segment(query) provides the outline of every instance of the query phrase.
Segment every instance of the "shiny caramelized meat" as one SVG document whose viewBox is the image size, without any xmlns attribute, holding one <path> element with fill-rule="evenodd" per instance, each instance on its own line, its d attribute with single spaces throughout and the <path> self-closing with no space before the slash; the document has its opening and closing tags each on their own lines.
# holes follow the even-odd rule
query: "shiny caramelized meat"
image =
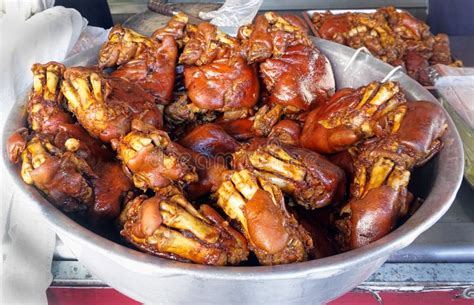
<svg viewBox="0 0 474 305">
<path fill-rule="evenodd" d="M 307 117 L 300 140 L 302 146 L 321 153 L 332 153 L 344 150 L 361 140 L 374 136 L 380 137 L 396 132 L 400 126 L 406 111 L 406 100 L 397 83 L 389 81 L 385 83 L 373 82 L 357 89 L 342 89 L 335 94 L 328 103 L 312 111 Z"/>
<path fill-rule="evenodd" d="M 177 43 L 180 48 L 182 47 L 184 42 L 183 40 L 186 39 L 186 27 L 188 23 L 188 16 L 182 13 L 178 13 L 171 18 L 165 26 L 160 28 L 156 30 L 152 33 L 151 37 L 161 42 L 166 36 L 172 37 Z"/>
<path fill-rule="evenodd" d="M 238 149 L 239 144 L 235 139 L 225 132 L 221 126 L 211 123 L 198 126 L 183 137 L 179 142 L 182 145 L 196 152 L 209 157 L 217 156 L 221 156 L 221 157 L 234 152 Z"/>
<path fill-rule="evenodd" d="M 431 159 L 434 155 L 442 149 L 443 145 L 441 138 L 447 127 L 446 118 L 442 109 L 431 102 L 426 101 L 408 102 L 408 111 L 398 131 L 394 134 L 373 143 L 369 143 L 363 148 L 359 158 L 368 160 L 379 157 L 393 160 L 408 170 L 410 170 L 417 166 L 421 166 Z M 362 169 L 356 167 L 356 171 Z"/>
<path fill-rule="evenodd" d="M 346 44 L 347 33 L 351 30 L 352 26 L 352 21 L 351 14 L 347 13 L 339 14 L 333 14 L 329 12 L 324 13 L 314 13 L 312 17 L 312 21 L 316 28 L 318 32 L 318 36 L 322 38 L 327 40 L 331 40 L 341 44 Z"/>
<path fill-rule="evenodd" d="M 411 169 L 426 162 L 443 147 L 441 137 L 446 129 L 446 118 L 441 108 L 429 102 L 420 101 L 408 103 L 408 111 L 397 133 L 369 143 L 361 147 L 361 151 L 354 163 L 355 175 L 351 188 L 351 199 L 341 212 L 341 219 L 335 223 L 341 232 L 339 240 L 344 249 L 353 249 L 363 246 L 388 234 L 395 226 L 400 218 L 408 214 L 412 197 L 407 190 Z"/>
<path fill-rule="evenodd" d="M 131 191 L 133 187 L 132 183 L 123 170 L 120 163 L 110 161 L 112 162 L 101 162 L 94 170 L 96 177 L 90 180 L 94 191 L 94 205 L 89 209 L 88 214 L 91 218 L 91 221 L 95 223 L 99 223 L 105 220 L 114 220 L 120 213 L 122 208 L 122 204 L 127 197 L 129 191 Z"/>
<path fill-rule="evenodd" d="M 138 120 L 132 121 L 132 130 L 119 140 L 115 139 L 111 142 L 113 147 L 117 152 L 117 156 L 123 163 L 125 170 L 131 177 L 136 187 L 145 190 L 147 189 L 158 190 L 169 185 L 174 182 L 181 184 L 196 182 L 198 177 L 193 166 L 189 165 L 190 156 L 184 153 L 178 148 L 176 143 L 172 142 L 166 132 L 159 130 Z"/>
<path fill-rule="evenodd" d="M 430 64 L 434 65 L 435 64 L 442 64 L 449 65 L 457 67 L 462 67 L 463 65 L 462 61 L 458 60 L 453 61 L 450 48 L 448 35 L 444 34 L 439 34 L 434 37 L 433 54 L 430 60 Z"/>
<path fill-rule="evenodd" d="M 110 30 L 108 40 L 101 48 L 99 55 L 99 67 L 113 67 L 122 65 L 128 63 L 128 62 L 137 58 L 142 54 L 147 52 L 148 50 L 158 46 L 156 41 L 140 34 L 128 28 L 125 28 L 120 25 L 116 25 Z"/>
<path fill-rule="evenodd" d="M 27 108 L 28 122 L 33 131 L 48 134 L 55 134 L 59 125 L 71 123 L 71 117 L 62 107 L 62 94 L 60 88 L 60 84 L 65 67 L 61 64 L 54 62 L 50 62 L 46 64 L 34 64 L 32 68 L 33 76 L 33 88 L 30 94 Z"/>
<path fill-rule="evenodd" d="M 245 59 L 240 56 L 240 44 L 236 39 L 225 34 L 209 23 L 200 23 L 194 32 L 188 32 L 189 36 L 178 62 L 185 64 L 184 73 L 185 87 L 191 103 L 183 106 L 186 110 L 181 110 L 180 113 L 187 112 L 191 115 L 196 112 L 207 112 L 214 111 L 223 112 L 226 119 L 235 119 L 248 116 L 251 112 L 259 97 L 259 83 L 255 67 L 248 65 Z"/>
<path fill-rule="evenodd" d="M 118 216 L 120 212 L 122 203 L 128 192 L 132 189 L 133 185 L 122 169 L 122 165 L 115 160 L 113 152 L 98 140 L 92 137 L 78 124 L 62 124 L 58 130 L 52 141 L 57 152 L 62 153 L 69 152 L 74 153 L 75 158 L 84 162 L 91 168 L 93 175 L 87 177 L 88 184 L 92 186 L 94 194 L 94 201 L 88 210 L 89 220 L 94 223 L 99 223 L 107 220 L 111 220 Z"/>
<path fill-rule="evenodd" d="M 175 71 L 178 54 L 178 48 L 174 36 L 178 36 L 183 31 L 182 27 L 176 27 L 177 24 L 182 24 L 179 16 L 175 16 L 161 31 L 161 35 L 156 32 L 156 36 L 150 38 L 139 34 L 127 28 L 117 25 L 109 32 L 109 40 L 102 46 L 99 56 L 99 63 L 100 67 L 114 67 L 118 65 L 118 69 L 111 73 L 111 77 L 119 77 L 135 83 L 139 85 L 157 98 L 160 104 L 168 104 L 172 99 L 175 77 Z"/>
<path fill-rule="evenodd" d="M 198 116 L 206 113 L 206 110 L 201 109 L 191 103 L 187 95 L 185 94 L 180 94 L 174 102 L 170 104 L 165 107 L 164 112 L 166 119 L 173 124 L 176 125 L 188 122 L 193 122 L 198 120 Z M 215 119 L 213 117 L 211 120 Z"/>
<path fill-rule="evenodd" d="M 54 137 L 50 135 L 38 134 L 32 135 L 26 147 L 21 151 L 22 167 L 22 178 L 27 184 L 32 184 L 45 193 L 48 198 L 57 206 L 66 212 L 87 212 L 90 222 L 98 223 L 113 219 L 119 215 L 123 199 L 132 188 L 131 182 L 122 170 L 121 165 L 113 160 L 112 153 L 97 140 L 91 137 L 77 124 L 64 124 Z M 24 142 L 26 143 L 27 135 L 23 133 Z M 12 137 L 18 140 L 18 133 Z M 110 176 L 115 178 L 110 180 Z"/>
<path fill-rule="evenodd" d="M 279 143 L 288 145 L 299 146 L 299 140 L 301 133 L 301 128 L 299 124 L 295 121 L 286 119 L 277 123 L 272 129 L 268 137 L 272 141 L 276 141 Z"/>
<path fill-rule="evenodd" d="M 200 66 L 185 66 L 184 74 L 185 76 L 185 84 L 190 99 L 195 106 L 202 110 L 224 112 L 224 116 L 228 119 L 235 119 L 247 117 L 251 112 L 252 108 L 257 102 L 259 91 L 259 84 L 256 72 L 254 67 L 248 65 L 243 58 L 239 57 L 232 63 L 227 59 L 216 60 L 209 64 Z"/>
<path fill-rule="evenodd" d="M 21 159 L 21 154 L 25 149 L 27 144 L 28 130 L 27 128 L 22 127 L 9 136 L 6 143 L 6 149 L 8 158 L 11 163 L 17 164 Z"/>
<path fill-rule="evenodd" d="M 402 185 L 382 185 L 377 188 L 370 190 L 367 195 L 360 199 L 353 199 L 342 209 L 341 214 L 343 220 L 336 220 L 336 226 L 341 232 L 338 238 L 342 250 L 349 250 L 358 248 L 366 245 L 381 238 L 392 231 L 395 227 L 400 216 L 400 211 L 406 196 L 406 188 L 403 184 L 408 181 L 401 180 Z"/>
<path fill-rule="evenodd" d="M 390 7 L 384 7 L 371 14 L 355 13 L 333 14 L 329 12 L 323 13 L 314 13 L 311 19 L 320 37 L 355 48 L 365 47 L 376 57 L 395 66 L 400 65 L 407 68 L 409 75 L 424 85 L 431 85 L 430 81 L 426 74 L 425 68 L 430 64 L 442 63 L 447 65 L 462 66 L 462 62 L 453 60 L 449 47 L 449 41 L 447 35 L 441 34 L 434 36 L 429 30 L 428 25 L 412 16 L 410 13 Z"/>
<path fill-rule="evenodd" d="M 393 63 L 400 59 L 405 52 L 406 44 L 389 25 L 384 14 L 380 12 L 371 14 L 359 13 L 347 13 L 334 15 L 329 12 L 324 13 L 313 13 L 312 20 L 320 37 L 356 48 L 365 47 L 375 56 L 386 62 Z"/>
<path fill-rule="evenodd" d="M 62 150 L 63 151 L 69 150 L 74 152 L 79 157 L 84 160 L 93 168 L 104 162 L 111 162 L 114 158 L 114 153 L 100 141 L 90 136 L 83 127 L 76 123 L 74 124 L 62 124 L 56 131 L 54 137 L 51 137 L 53 145 Z"/>
<path fill-rule="evenodd" d="M 248 253 L 247 243 L 244 237 L 230 226 L 221 216 L 208 205 L 202 205 L 199 211 L 192 206 L 178 189 L 171 187 L 160 191 L 155 196 L 150 198 L 144 195 L 139 196 L 128 202 L 120 217 L 120 221 L 123 228 L 121 232 L 125 239 L 137 247 L 147 252 L 163 257 L 194 262 L 202 264 L 215 265 L 237 264 L 247 259 Z"/>
<path fill-rule="evenodd" d="M 113 28 L 99 55 L 99 67 L 65 67 L 60 63 L 35 64 L 32 69 L 34 80 L 27 107 L 27 128 L 20 128 L 6 140 L 6 151 L 10 161 L 21 165 L 20 174 L 24 182 L 37 188 L 58 208 L 83 218 L 96 227 L 115 221 L 124 240 L 142 251 L 173 260 L 211 265 L 237 265 L 247 260 L 251 250 L 262 266 L 299 262 L 361 247 L 386 235 L 409 216 L 420 203 L 408 190 L 411 171 L 431 159 L 443 146 L 442 138 L 447 126 L 445 114 L 441 107 L 426 101 L 408 102 L 397 82 L 372 82 L 357 89 L 347 88 L 335 92 L 335 83 L 330 64 L 309 38 L 305 23 L 295 16 L 282 16 L 269 12 L 257 17 L 255 23 L 240 27 L 237 38 L 226 35 L 210 23 L 188 24 L 188 17 L 180 13 L 148 37 L 117 25 Z M 411 76 L 421 81 L 429 81 L 425 67 L 435 63 L 458 65 L 452 62 L 447 35 L 433 36 L 426 25 L 407 13 L 384 7 L 373 14 L 315 14 L 313 19 L 322 37 L 355 47 L 365 46 L 375 55 L 392 64 L 403 65 Z M 331 154 L 327 159 L 317 153 Z"/>
<path fill-rule="evenodd" d="M 106 142 L 116 139 L 130 131 L 132 119 L 139 119 L 158 128 L 162 127 L 162 114 L 155 104 L 152 96 L 144 91 L 140 86 L 122 79 L 106 77 L 96 70 L 82 67 L 66 68 L 62 85 L 62 91 L 67 100 L 67 104 L 70 111 L 74 113 L 80 124 L 92 135 Z"/>
<path fill-rule="evenodd" d="M 413 40 L 418 41 L 423 40 L 431 36 L 428 25 L 421 21 L 416 18 L 406 11 L 399 11 L 393 7 L 386 7 L 378 9 L 378 12 L 384 15 L 390 26 L 400 37 L 406 40 Z"/>
<path fill-rule="evenodd" d="M 217 190 L 218 204 L 229 218 L 234 221 L 249 241 L 249 247 L 256 255 L 260 263 L 264 265 L 272 265 L 303 261 L 307 259 L 307 252 L 312 246 L 312 241 L 309 235 L 290 213 L 286 209 L 283 195 L 278 187 L 270 183 L 262 177 L 257 177 L 247 170 L 233 171 Z"/>
<path fill-rule="evenodd" d="M 408 75 L 414 79 L 418 80 L 421 84 L 429 84 L 430 81 L 427 68 L 430 66 L 428 60 L 415 51 L 408 51 L 403 59 L 406 70 Z"/>
<path fill-rule="evenodd" d="M 254 142 L 250 146 L 242 148 L 234 154 L 233 167 L 239 169 L 248 169 L 257 176 L 265 179 L 277 186 L 284 192 L 290 195 L 295 199 L 297 203 L 308 209 L 312 209 L 319 208 L 340 200 L 344 192 L 345 186 L 345 178 L 342 170 L 328 161 L 322 156 L 314 152 L 304 149 L 295 147 L 280 145 L 273 143 L 262 143 Z"/>
<path fill-rule="evenodd" d="M 44 65 L 33 65 L 34 83 L 28 106 L 28 121 L 33 132 L 31 137 L 26 129 L 21 130 L 11 136 L 7 143 L 10 158 L 12 162 L 18 162 L 21 154 L 23 172 L 22 177 L 26 183 L 35 185 L 38 189 L 42 190 L 51 201 L 60 208 L 67 212 L 83 212 L 87 211 L 90 221 L 97 223 L 115 218 L 120 213 L 121 203 L 124 196 L 132 187 L 130 182 L 121 168 L 120 164 L 113 160 L 113 154 L 103 143 L 92 137 L 78 124 L 72 124 L 70 115 L 64 111 L 61 105 L 62 96 L 59 83 L 65 66 L 55 63 L 49 63 Z M 110 175 L 114 175 L 114 180 L 110 181 Z"/>
<path fill-rule="evenodd" d="M 198 181 L 187 184 L 184 189 L 187 196 L 190 200 L 197 200 L 213 192 L 215 192 L 222 182 L 224 173 L 229 170 L 226 164 L 226 160 L 220 157 L 212 158 L 190 151 L 191 159 L 191 163 L 196 169 L 199 179 Z"/>
<path fill-rule="evenodd" d="M 239 141 L 245 141 L 250 139 L 254 137 L 254 134 L 252 129 L 253 121 L 247 118 L 243 119 L 231 120 L 225 120 L 219 119 L 214 122 L 221 126 L 226 132 L 234 138 Z"/>
<path fill-rule="evenodd" d="M 66 212 L 73 212 L 84 211 L 93 205 L 94 199 L 93 189 L 88 182 L 88 177 L 94 177 L 93 171 L 85 161 L 79 158 L 72 152 L 68 151 L 61 153 L 49 142 L 48 138 L 40 135 L 34 135 L 27 143 L 25 148 L 21 154 L 21 176 L 24 182 L 28 184 L 33 185 L 43 192 L 52 203 Z"/>
<path fill-rule="evenodd" d="M 261 107 L 255 118 L 254 128 L 257 134 L 266 136 L 282 115 L 306 111 L 323 102 L 334 92 L 335 84 L 331 67 L 328 60 L 312 43 L 304 29 L 291 18 L 280 17 L 271 11 L 261 16 L 256 17 L 255 26 L 247 26 L 240 29 L 239 33 L 244 42 L 244 49 L 249 63 L 258 62 L 261 76 L 266 89 L 269 93 L 269 108 Z"/>
</svg>

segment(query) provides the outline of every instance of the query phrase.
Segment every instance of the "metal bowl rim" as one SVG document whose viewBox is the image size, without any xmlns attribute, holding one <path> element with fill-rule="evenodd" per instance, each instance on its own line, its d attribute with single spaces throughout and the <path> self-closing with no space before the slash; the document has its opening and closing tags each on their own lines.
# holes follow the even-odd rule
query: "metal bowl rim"
<svg viewBox="0 0 474 305">
<path fill-rule="evenodd" d="M 444 168 L 448 165 L 438 161 L 439 171 L 443 173 L 443 178 L 452 181 L 451 185 L 441 185 L 441 175 L 437 175 L 434 181 L 431 192 L 419 210 L 402 225 L 384 237 L 364 247 L 354 250 L 324 258 L 298 263 L 274 266 L 210 266 L 178 262 L 146 254 L 119 244 L 100 236 L 72 220 L 51 204 L 36 191 L 36 195 L 24 189 L 25 185 L 15 170 L 8 160 L 5 148 L 2 153 L 2 160 L 17 187 L 31 199 L 32 206 L 39 209 L 58 235 L 66 235 L 79 243 L 83 243 L 113 260 L 119 260 L 121 265 L 126 264 L 135 271 L 159 276 L 168 275 L 189 275 L 201 278 L 207 278 L 229 280 L 254 280 L 257 276 L 258 280 L 277 280 L 316 276 L 320 274 L 338 274 L 348 269 L 352 266 L 374 260 L 388 255 L 409 245 L 413 240 L 430 227 L 446 213 L 454 199 L 461 184 L 464 165 L 462 144 L 457 130 L 449 114 L 437 103 L 434 98 L 430 101 L 435 103 L 442 108 L 447 117 L 449 132 L 444 137 L 450 136 L 452 143 L 444 148 L 444 153 L 455 152 L 453 168 Z M 4 148 L 8 137 L 8 123 L 14 119 L 15 111 L 13 106 L 2 129 L 4 135 L 3 144 Z M 389 65 L 379 61 L 389 69 L 393 69 Z M 427 90 L 418 84 L 420 90 Z M 24 104 L 17 101 L 15 106 Z M 325 41 L 329 43 L 338 45 L 332 42 Z"/>
</svg>

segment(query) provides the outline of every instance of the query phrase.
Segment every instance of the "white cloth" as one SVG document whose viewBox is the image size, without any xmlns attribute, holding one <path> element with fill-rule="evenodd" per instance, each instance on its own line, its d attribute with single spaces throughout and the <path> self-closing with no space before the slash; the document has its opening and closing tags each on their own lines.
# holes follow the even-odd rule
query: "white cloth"
<svg viewBox="0 0 474 305">
<path fill-rule="evenodd" d="M 32 78 L 30 69 L 32 64 L 38 62 L 43 63 L 53 60 L 62 61 L 73 47 L 88 22 L 75 10 L 58 7 L 49 8 L 55 3 L 51 0 L 21 1 L 0 1 L 0 32 L 0 76 L 0 125 L 3 129 L 6 116 L 19 95 L 31 86 Z M 47 304 L 46 291 L 52 280 L 51 265 L 55 242 L 55 234 L 49 227 L 37 210 L 32 208 L 31 203 L 27 202 L 21 192 L 15 188 L 2 165 L 0 165 L 1 174 L 0 179 L 1 190 L 0 197 L 0 204 L 2 215 L 0 227 L 2 240 L 2 274 L 0 286 L 2 289 L 1 304 Z M 2 155 L 6 148 L 2 147 Z"/>
</svg>

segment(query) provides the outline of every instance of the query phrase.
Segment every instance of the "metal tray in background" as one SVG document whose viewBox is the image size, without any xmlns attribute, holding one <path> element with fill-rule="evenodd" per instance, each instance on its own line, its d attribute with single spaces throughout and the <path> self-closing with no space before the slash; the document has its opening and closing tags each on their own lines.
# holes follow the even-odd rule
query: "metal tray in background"
<svg viewBox="0 0 474 305">
<path fill-rule="evenodd" d="M 311 16 L 315 13 L 321 13 L 328 12 L 328 11 L 334 14 L 353 13 L 372 13 L 376 12 L 376 9 L 333 9 L 329 10 L 311 10 L 303 11 L 302 14 L 304 19 L 310 28 L 313 35 L 317 37 L 320 37 L 318 32 L 315 28 L 312 22 Z M 397 11 L 402 11 L 399 9 L 397 9 Z"/>
</svg>

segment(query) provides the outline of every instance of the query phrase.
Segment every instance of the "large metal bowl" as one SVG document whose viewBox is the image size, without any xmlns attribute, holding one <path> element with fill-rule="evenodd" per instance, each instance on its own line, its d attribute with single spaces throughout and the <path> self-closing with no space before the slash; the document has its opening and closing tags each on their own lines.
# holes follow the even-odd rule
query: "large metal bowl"
<svg viewBox="0 0 474 305">
<path fill-rule="evenodd" d="M 313 304 L 324 303 L 348 291 L 364 280 L 384 263 L 390 254 L 405 247 L 435 223 L 449 208 L 461 183 L 463 170 L 463 151 L 458 133 L 447 113 L 449 128 L 443 139 L 446 146 L 427 166 L 414 176 L 416 192 L 427 199 L 417 212 L 400 227 L 380 240 L 359 249 L 318 260 L 279 266 L 243 267 L 214 267 L 177 262 L 152 256 L 123 246 L 98 235 L 72 220 L 44 199 L 36 189 L 23 183 L 16 168 L 7 161 L 4 148 L 2 154 L 4 162 L 18 187 L 29 196 L 31 208 L 38 208 L 62 240 L 91 272 L 117 290 L 141 302 L 147 303 L 182 304 L 294 304 L 298 303 Z M 327 41 L 315 39 L 316 44 L 331 62 L 335 75 L 338 88 L 363 85 L 373 80 L 382 80 L 393 67 L 365 54 L 360 54 L 347 71 L 342 71 L 355 50 Z M 437 104 L 437 100 L 425 89 L 402 72 L 398 72 L 392 79 L 399 81 L 411 100 L 427 100 Z M 15 130 L 24 124 L 24 106 L 26 99 L 26 92 L 25 98 L 18 100 L 8 117 L 3 134 L 5 139 Z M 94 63 L 97 53 L 96 48 L 67 61 L 65 65 L 86 65 Z"/>
</svg>

